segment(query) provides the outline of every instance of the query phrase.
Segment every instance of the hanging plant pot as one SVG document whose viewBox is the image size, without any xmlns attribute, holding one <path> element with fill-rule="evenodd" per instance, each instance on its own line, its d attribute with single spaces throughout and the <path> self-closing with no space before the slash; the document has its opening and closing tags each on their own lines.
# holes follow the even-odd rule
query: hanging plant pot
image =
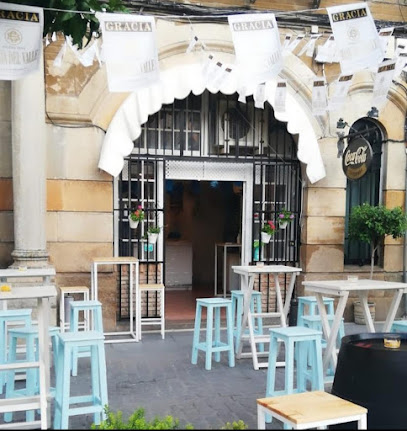
<svg viewBox="0 0 407 431">
<path fill-rule="evenodd" d="M 261 242 L 267 244 L 269 243 L 271 239 L 271 235 L 266 233 L 267 232 L 261 232 Z"/>
<path fill-rule="evenodd" d="M 135 229 L 138 227 L 139 221 L 137 220 L 138 221 L 133 221 L 129 215 L 129 222 L 130 228 Z"/>
<path fill-rule="evenodd" d="M 158 234 L 156 233 L 149 233 L 147 234 L 148 238 L 148 243 L 153 244 L 155 244 L 156 243 L 158 238 Z"/>
<path fill-rule="evenodd" d="M 280 229 L 285 229 L 287 227 L 288 223 L 287 221 L 282 221 L 284 222 L 279 222 L 279 225 Z"/>
</svg>

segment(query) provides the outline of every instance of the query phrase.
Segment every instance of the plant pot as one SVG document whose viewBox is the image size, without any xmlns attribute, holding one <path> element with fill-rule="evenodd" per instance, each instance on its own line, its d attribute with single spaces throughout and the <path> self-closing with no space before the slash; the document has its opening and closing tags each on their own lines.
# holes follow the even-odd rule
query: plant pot
<svg viewBox="0 0 407 431">
<path fill-rule="evenodd" d="M 356 301 L 352 304 L 354 304 L 354 322 L 357 324 L 365 325 L 366 324 L 365 319 L 363 312 L 362 305 L 360 301 Z M 373 302 L 368 302 L 368 305 L 371 316 L 373 321 L 375 320 L 375 303 Z"/>
<path fill-rule="evenodd" d="M 129 222 L 130 228 L 135 229 L 138 227 L 139 221 L 137 220 L 138 221 L 133 221 L 129 215 Z"/>
<path fill-rule="evenodd" d="M 288 223 L 287 221 L 282 221 L 284 222 L 279 222 L 279 225 L 280 229 L 285 229 L 287 227 Z"/>
<path fill-rule="evenodd" d="M 153 244 L 155 244 L 157 241 L 158 237 L 158 233 L 149 233 L 147 234 L 148 238 L 148 243 Z"/>
<path fill-rule="evenodd" d="M 269 243 L 271 239 L 271 235 L 266 233 L 267 232 L 261 232 L 261 242 L 267 244 Z"/>
</svg>

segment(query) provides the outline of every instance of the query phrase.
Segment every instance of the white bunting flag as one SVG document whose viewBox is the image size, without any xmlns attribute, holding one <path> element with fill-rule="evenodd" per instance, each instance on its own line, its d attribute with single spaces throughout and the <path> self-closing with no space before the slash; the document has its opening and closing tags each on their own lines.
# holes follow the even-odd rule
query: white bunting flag
<svg viewBox="0 0 407 431">
<path fill-rule="evenodd" d="M 257 84 L 269 80 L 278 75 L 282 68 L 282 56 L 279 31 L 278 30 L 274 14 L 242 14 L 240 15 L 233 15 L 228 17 L 229 25 L 231 30 L 241 82 L 244 83 Z"/>
<path fill-rule="evenodd" d="M 241 104 L 242 103 L 246 104 L 246 94 L 247 90 L 245 86 L 241 86 L 237 91 L 238 95 L 239 95 L 238 100 Z"/>
<path fill-rule="evenodd" d="M 286 103 L 287 85 L 287 81 L 285 80 L 278 80 L 275 95 L 275 100 L 274 107 L 275 111 L 280 112 L 285 112 L 286 110 Z"/>
<path fill-rule="evenodd" d="M 384 56 L 387 57 L 386 53 L 387 53 L 390 40 L 394 30 L 394 27 L 387 27 L 389 28 L 384 28 L 380 29 L 378 34 L 379 36 L 380 42 L 382 45 L 383 53 L 384 51 Z M 388 57 L 391 58 L 392 56 Z"/>
<path fill-rule="evenodd" d="M 100 22 L 103 36 L 103 48 L 107 72 L 109 90 L 112 92 L 127 92 L 132 91 L 149 86 L 159 81 L 159 68 L 155 32 L 155 22 L 154 17 L 129 14 L 114 14 L 97 12 L 96 16 Z"/>
<path fill-rule="evenodd" d="M 298 55 L 299 56 L 303 55 L 305 53 L 307 57 L 312 57 L 313 55 L 316 42 L 321 35 L 319 34 L 314 34 L 312 35 L 311 35 L 310 39 L 304 46 L 300 51 Z"/>
<path fill-rule="evenodd" d="M 333 34 L 334 34 L 337 47 L 339 51 L 339 57 L 342 73 L 350 74 L 362 69 L 377 67 L 384 57 L 383 46 L 379 38 L 374 21 L 371 15 L 367 3 L 357 3 L 327 8 Z"/>
<path fill-rule="evenodd" d="M 312 95 L 312 113 L 315 115 L 324 115 L 327 110 L 327 106 L 326 87 L 324 78 L 314 78 L 313 82 Z"/>
<path fill-rule="evenodd" d="M 16 80 L 22 78 L 39 69 L 39 62 L 41 58 L 44 20 L 43 19 L 43 9 L 41 8 L 20 5 L 9 3 L 0 2 L 0 80 Z"/>
<path fill-rule="evenodd" d="M 202 74 L 206 82 L 210 81 L 213 77 L 216 71 L 216 62 L 213 54 L 209 54 L 205 59 L 202 68 Z"/>
<path fill-rule="evenodd" d="M 285 35 L 284 41 L 282 47 L 283 52 L 285 50 L 286 50 L 290 43 L 292 36 L 291 34 L 287 34 L 289 35 Z"/>
<path fill-rule="evenodd" d="M 53 66 L 60 68 L 62 65 L 63 59 L 65 55 L 67 47 L 67 43 L 66 40 L 65 40 L 60 50 L 55 58 L 53 62 Z"/>
<path fill-rule="evenodd" d="M 91 45 L 91 46 L 87 48 L 84 52 L 78 52 L 77 56 L 81 64 L 85 67 L 89 67 L 93 65 L 94 59 L 98 57 L 97 54 L 98 47 L 96 39 Z"/>
<path fill-rule="evenodd" d="M 338 79 L 335 86 L 335 90 L 333 96 L 329 98 L 328 111 L 335 111 L 339 109 L 343 105 L 346 100 L 349 88 L 352 82 L 353 75 L 352 74 L 348 75 L 341 75 Z"/>
<path fill-rule="evenodd" d="M 378 67 L 374 82 L 373 92 L 373 96 L 372 105 L 378 107 L 382 104 L 387 101 L 387 95 L 391 85 L 395 72 L 396 64 L 395 60 L 389 60 L 382 62 L 380 66 Z"/>
<path fill-rule="evenodd" d="M 265 94 L 265 83 L 260 83 L 262 84 L 257 85 L 256 90 L 254 94 L 254 104 L 256 108 L 264 109 L 264 104 L 266 99 Z"/>
<path fill-rule="evenodd" d="M 324 45 L 319 46 L 317 50 L 317 54 L 315 59 L 317 62 L 324 63 L 332 63 L 338 61 L 337 58 L 336 52 L 337 52 L 336 46 L 335 39 L 333 35 L 330 35 L 329 37 L 324 44 Z"/>
<path fill-rule="evenodd" d="M 198 38 L 195 34 L 192 34 L 191 40 L 187 48 L 186 53 L 190 53 L 198 43 L 200 44 L 202 49 L 205 50 L 206 48 L 206 47 L 205 43 Z"/>
<path fill-rule="evenodd" d="M 305 36 L 305 34 L 299 34 L 301 35 L 297 35 L 293 42 L 290 43 L 286 49 L 288 50 L 286 51 L 292 52 L 304 38 Z"/>
<path fill-rule="evenodd" d="M 407 65 L 407 52 L 403 52 L 401 53 L 400 53 L 396 60 L 395 75 L 394 77 L 397 78 L 405 68 Z"/>
<path fill-rule="evenodd" d="M 229 67 L 225 67 L 221 62 L 217 62 L 214 74 L 210 79 L 209 82 L 213 90 L 218 91 L 223 84 L 230 76 L 233 70 Z"/>
</svg>

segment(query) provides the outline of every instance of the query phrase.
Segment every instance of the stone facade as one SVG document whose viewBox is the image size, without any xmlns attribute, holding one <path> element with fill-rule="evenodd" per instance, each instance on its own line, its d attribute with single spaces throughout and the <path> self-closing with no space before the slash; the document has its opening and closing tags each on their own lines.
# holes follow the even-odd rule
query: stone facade
<svg viewBox="0 0 407 431">
<path fill-rule="evenodd" d="M 47 170 L 46 217 L 46 236 L 49 261 L 56 268 L 58 285 L 90 285 L 91 258 L 101 256 L 112 256 L 114 252 L 113 178 L 96 168 L 104 135 L 115 113 L 128 94 L 108 92 L 105 66 L 100 68 L 96 61 L 90 68 L 83 68 L 68 49 L 61 68 L 53 67 L 53 61 L 61 46 L 63 39 L 60 35 L 58 41 L 45 48 L 45 75 L 47 120 L 46 129 Z M 304 193 L 300 267 L 304 270 L 298 278 L 297 291 L 302 294 L 300 281 L 307 279 L 340 279 L 356 272 L 361 277 L 368 277 L 368 268 L 345 267 L 344 262 L 344 238 L 346 191 L 346 180 L 341 167 L 341 160 L 336 157 L 336 122 L 341 116 L 350 124 L 366 115 L 372 95 L 372 79 L 370 73 L 359 72 L 351 87 L 346 106 L 322 120 L 311 117 L 311 79 L 315 72 L 310 57 L 288 54 L 282 75 L 288 79 L 290 88 L 295 92 L 315 129 L 327 174 L 325 178 L 313 184 L 306 181 Z M 11 82 L 0 81 L 0 151 L 2 155 L 0 159 L 0 267 L 8 267 L 12 262 L 11 252 L 14 248 L 11 124 Z M 404 143 L 383 143 L 384 159 L 383 203 L 388 207 L 405 206 L 405 172 L 406 160 Z M 190 39 L 190 25 L 157 19 L 157 36 L 161 69 L 167 69 L 180 62 L 189 62 L 194 58 L 184 53 Z M 407 107 L 405 94 L 399 87 L 393 86 L 378 119 L 388 139 L 400 140 L 404 138 L 405 111 Z M 210 49 L 226 61 L 233 62 L 233 45 L 227 24 L 194 24 L 194 28 Z M 375 268 L 375 278 L 390 280 L 402 280 L 404 239 L 394 240 L 387 237 L 384 248 L 383 267 Z M 117 315 L 117 289 L 119 278 L 116 269 L 107 267 L 102 270 L 100 281 L 100 299 L 106 304 L 105 325 L 110 329 L 115 326 Z M 399 6 L 390 1 L 386 8 L 372 3 L 371 9 L 375 19 L 399 19 Z M 382 320 L 391 298 L 379 293 L 375 298 L 377 319 Z M 338 64 L 325 67 L 328 83 L 338 75 Z M 297 9 L 307 9 L 309 2 L 295 2 Z M 270 7 L 268 2 L 257 1 L 256 7 L 260 9 Z M 287 32 L 293 33 L 292 29 L 280 28 L 281 38 Z M 140 282 L 145 278 L 145 269 L 141 265 Z M 272 309 L 275 305 L 275 298 L 271 297 L 268 306 Z M 345 316 L 351 319 L 351 302 Z M 326 2 L 321 7 L 346 2 Z M 127 280 L 123 276 L 121 290 Z M 325 43 L 326 35 L 318 43 Z M 261 289 L 267 289 L 267 280 Z M 283 2 L 280 7 L 290 8 Z"/>
</svg>

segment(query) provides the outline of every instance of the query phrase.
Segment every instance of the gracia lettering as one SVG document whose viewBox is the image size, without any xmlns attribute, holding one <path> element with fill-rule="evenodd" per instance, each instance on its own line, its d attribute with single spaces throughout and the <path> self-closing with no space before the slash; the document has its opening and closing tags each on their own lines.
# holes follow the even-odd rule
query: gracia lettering
<svg viewBox="0 0 407 431">
<path fill-rule="evenodd" d="M 342 12 L 336 13 L 333 13 L 331 16 L 333 22 L 337 22 L 349 20 L 353 19 L 362 18 L 367 16 L 367 12 L 366 8 L 363 8 L 359 9 Z"/>
<path fill-rule="evenodd" d="M 19 21 L 34 22 L 39 23 L 40 19 L 39 18 L 39 14 L 37 13 L 28 12 L 22 11 L 4 10 L 0 10 L 0 19 L 13 20 Z"/>
<path fill-rule="evenodd" d="M 130 22 L 126 21 L 122 22 L 114 21 L 105 21 L 105 27 L 106 31 L 113 32 L 152 32 L 152 27 L 150 22 L 138 22 L 134 21 Z"/>
<path fill-rule="evenodd" d="M 261 20 L 257 21 L 237 22 L 236 22 L 232 24 L 234 32 L 235 31 L 247 31 L 266 30 L 273 29 L 274 27 L 272 20 Z"/>
</svg>

